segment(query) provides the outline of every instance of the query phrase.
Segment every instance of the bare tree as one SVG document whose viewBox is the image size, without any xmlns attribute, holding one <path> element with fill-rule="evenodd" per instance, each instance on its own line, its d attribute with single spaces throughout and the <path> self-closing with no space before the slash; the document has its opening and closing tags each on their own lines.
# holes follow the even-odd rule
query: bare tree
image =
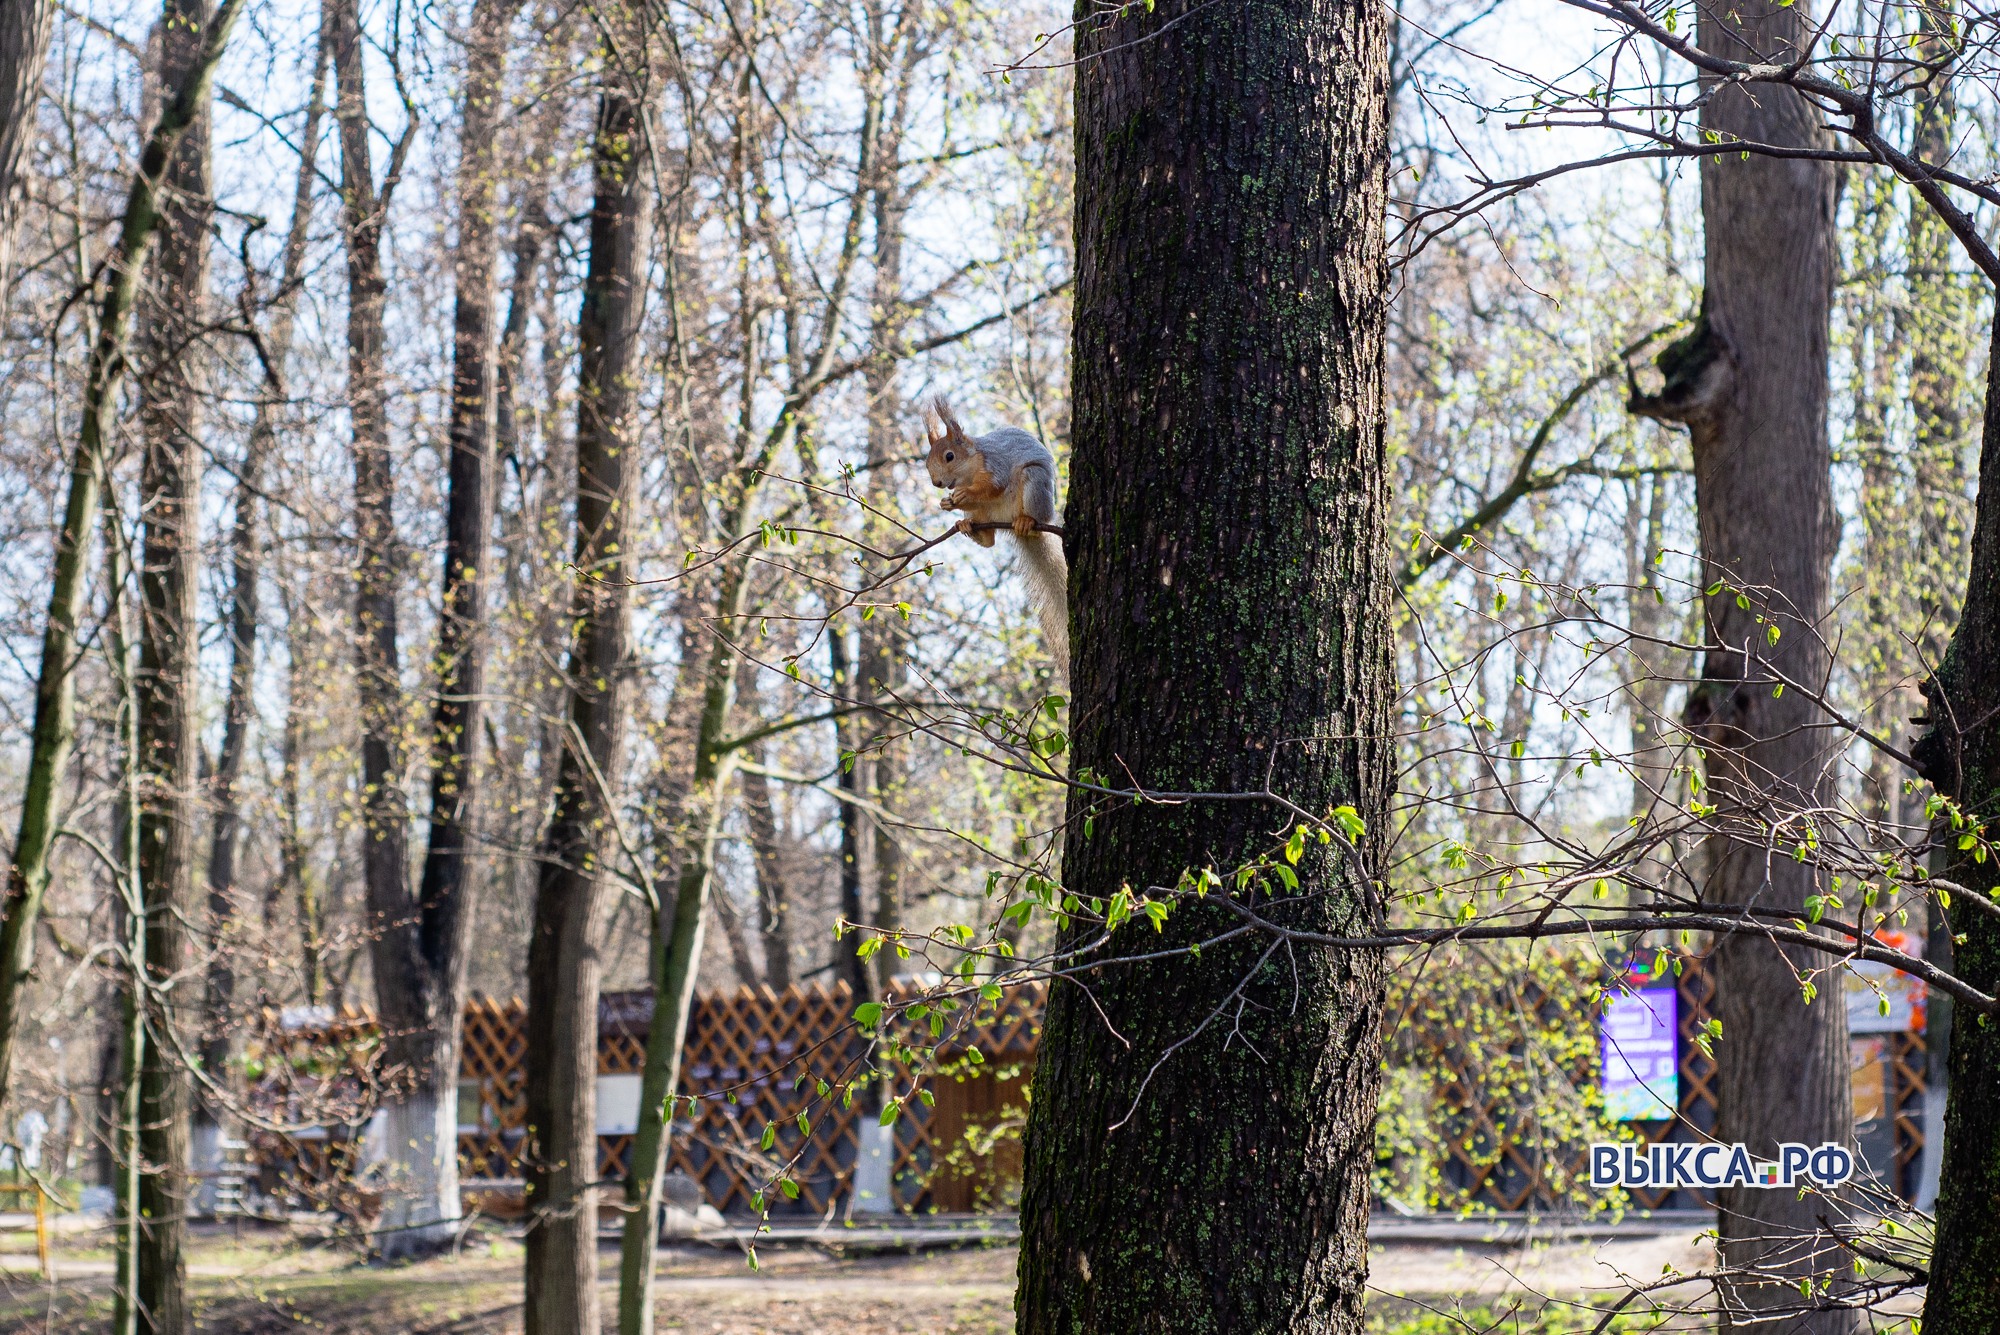
<svg viewBox="0 0 2000 1335">
<path fill-rule="evenodd" d="M 41 98 L 43 72 L 56 8 L 53 0 L 23 0 L 0 7 L 0 293 L 4 293 L 13 276 L 13 247 L 25 190 L 22 176 L 34 134 L 36 110 Z"/>
<path fill-rule="evenodd" d="M 188 921 L 195 913 L 195 840 L 201 794 L 196 723 L 199 683 L 198 574 L 200 570 L 202 339 L 209 294 L 212 154 L 208 99 L 201 99 L 161 178 L 165 203 L 153 275 L 139 307 L 142 555 L 137 565 L 141 612 L 139 659 L 134 685 L 140 808 L 137 839 L 146 964 L 137 987 L 148 1034 L 139 1072 L 139 1235 L 136 1297 L 140 1330 L 174 1335 L 191 1329 L 184 1251 L 188 1205 L 190 1079 L 181 1046 L 190 1033 Z M 182 87 L 204 61 L 204 31 L 215 18 L 205 0 L 168 0 L 158 30 L 162 87 Z"/>
<path fill-rule="evenodd" d="M 410 1083 L 386 1107 L 390 1201 L 382 1217 L 381 1251 L 392 1257 L 449 1245 L 459 1216 L 456 1089 L 473 901 L 471 817 L 476 803 L 485 649 L 483 635 L 492 504 L 497 358 L 497 140 L 505 102 L 504 73 L 508 33 L 519 0 L 481 0 L 473 6 L 467 37 L 457 185 L 458 238 L 453 254 L 456 295 L 446 521 L 436 703 L 431 730 L 431 813 L 429 841 L 416 900 L 382 922 L 374 954 L 377 995 L 392 1036 L 391 1061 L 409 1072 Z"/>
<path fill-rule="evenodd" d="M 90 541 L 97 527 L 110 427 L 124 374 L 133 313 L 146 264 L 164 220 L 163 179 L 181 136 L 204 116 L 214 72 L 241 8 L 241 0 L 225 0 L 206 27 L 200 47 L 149 134 L 133 176 L 91 346 L 76 450 L 72 456 L 43 639 L 30 755 L 19 830 L 13 849 L 0 942 L 0 1091 L 8 1090 L 20 1019 L 21 993 L 31 966 L 35 924 L 50 877 L 50 854 L 57 828 L 57 806 L 75 737 L 75 674 Z"/>
<path fill-rule="evenodd" d="M 633 10 L 616 9 L 616 50 L 606 52 L 592 148 L 594 185 L 589 264 L 577 333 L 580 347 L 575 493 L 576 515 L 572 637 L 568 658 L 568 717 L 562 740 L 554 810 L 543 843 L 528 958 L 526 1199 L 531 1213 L 525 1262 L 527 1335 L 560 1335 L 598 1329 L 596 1075 L 601 933 L 612 864 L 617 858 L 617 791 L 629 707 L 632 508 L 639 468 L 634 416 L 652 195 L 645 168 L 650 138 L 647 25 Z"/>
</svg>

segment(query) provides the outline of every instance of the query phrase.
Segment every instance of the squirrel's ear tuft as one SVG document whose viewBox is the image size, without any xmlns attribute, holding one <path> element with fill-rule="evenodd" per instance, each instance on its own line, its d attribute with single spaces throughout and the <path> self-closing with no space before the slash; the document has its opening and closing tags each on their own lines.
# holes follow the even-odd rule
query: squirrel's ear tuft
<svg viewBox="0 0 2000 1335">
<path fill-rule="evenodd" d="M 926 423 L 927 433 L 933 445 L 941 444 L 955 438 L 963 439 L 963 430 L 953 414 L 946 398 L 941 393 L 932 399 L 929 411 L 938 418 L 939 430 L 935 432 L 929 431 L 929 422 Z"/>
</svg>

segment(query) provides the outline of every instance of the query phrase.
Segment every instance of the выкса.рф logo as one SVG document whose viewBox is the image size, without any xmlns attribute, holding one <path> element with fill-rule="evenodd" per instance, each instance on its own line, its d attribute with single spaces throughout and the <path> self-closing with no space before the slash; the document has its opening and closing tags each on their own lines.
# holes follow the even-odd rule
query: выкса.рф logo
<svg viewBox="0 0 2000 1335">
<path fill-rule="evenodd" d="M 1739 1186 L 1789 1189 L 1807 1181 L 1826 1189 L 1843 1183 L 1853 1174 L 1854 1156 L 1846 1147 L 1830 1142 L 1815 1148 L 1802 1144 L 1781 1144 L 1777 1161 L 1754 1160 L 1743 1144 L 1674 1144 L 1594 1143 L 1590 1150 L 1590 1178 L 1593 1188 L 1604 1189 L 1615 1187 L 1661 1189 Z"/>
</svg>

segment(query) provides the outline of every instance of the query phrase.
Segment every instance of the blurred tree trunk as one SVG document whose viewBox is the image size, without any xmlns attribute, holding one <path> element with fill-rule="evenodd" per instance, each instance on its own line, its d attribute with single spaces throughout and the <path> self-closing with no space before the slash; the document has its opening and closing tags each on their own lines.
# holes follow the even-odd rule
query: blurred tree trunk
<svg viewBox="0 0 2000 1335">
<path fill-rule="evenodd" d="M 234 491 L 229 542 L 231 595 L 227 619 L 230 662 L 222 744 L 209 785 L 214 814 L 207 870 L 209 964 L 208 969 L 203 1065 L 213 1078 L 226 1084 L 236 1047 L 234 933 L 242 911 L 235 869 L 242 824 L 240 783 L 252 718 L 261 571 L 257 510 L 264 484 L 264 466 L 276 443 L 279 417 L 287 400 L 285 369 L 290 354 L 310 228 L 318 146 L 324 112 L 325 43 L 321 41 L 299 147 L 291 218 L 283 248 L 278 289 L 268 325 L 259 337 L 258 354 L 264 361 L 264 395 L 257 403 Z M 213 1213 L 215 1177 L 224 1160 L 221 1144 L 227 1111 L 215 1097 L 200 1097 L 195 1104 L 190 1150 L 200 1214 Z M 244 309 L 246 325 L 258 318 L 255 310 Z"/>
<path fill-rule="evenodd" d="M 10 0 L 0 7 L 0 297 L 4 294 L 13 277 L 13 246 L 26 193 L 25 180 L 29 147 L 32 143 L 46 57 L 55 11 L 53 0 Z"/>
<path fill-rule="evenodd" d="M 783 847 L 769 779 L 762 769 L 763 756 L 753 751 L 756 763 L 740 769 L 741 796 L 758 882 L 759 933 L 764 957 L 764 981 L 776 991 L 783 991 L 794 983 L 793 942 L 791 932 L 792 890 L 784 863 Z M 747 704 L 744 712 L 748 719 L 761 721 L 763 714 L 758 702 L 757 665 L 746 658 L 739 668 L 738 698 Z"/>
<path fill-rule="evenodd" d="M 596 1071 L 601 932 L 608 888 L 601 864 L 615 855 L 615 784 L 622 768 L 630 664 L 630 532 L 638 472 L 633 429 L 653 189 L 645 174 L 647 67 L 642 50 L 627 46 L 619 61 L 607 61 L 593 141 L 594 199 L 584 300 L 578 326 L 580 351 L 576 451 L 576 571 L 569 666 L 569 726 L 562 745 L 554 811 L 544 842 L 528 957 L 526 1178 L 530 1216 L 525 1263 L 527 1335 L 566 1335 L 598 1329 Z M 614 9 L 611 26 L 626 37 L 644 30 L 637 14 Z"/>
<path fill-rule="evenodd" d="M 456 1093 L 474 894 L 470 871 L 484 672 L 483 620 L 492 502 L 497 356 L 496 144 L 505 106 L 504 73 L 509 31 L 519 0 L 476 0 L 467 32 L 456 206 L 454 357 L 448 448 L 446 527 L 437 661 L 439 677 L 430 737 L 431 810 L 428 843 L 416 900 L 379 919 L 373 952 L 378 1000 L 391 1037 L 384 1055 L 408 1080 L 385 1102 L 388 1186 L 377 1247 L 389 1259 L 423 1254 L 452 1244 L 461 1212 L 457 1174 Z"/>
<path fill-rule="evenodd" d="M 202 357 L 209 294 L 212 203 L 209 103 L 205 96 L 170 156 L 162 181 L 162 217 L 152 280 L 139 301 L 137 338 L 142 449 L 140 504 L 145 542 L 137 568 L 141 610 L 139 662 L 135 680 L 139 782 L 138 870 L 145 923 L 145 980 L 140 1001 L 148 1032 L 139 1066 L 140 1236 L 136 1252 L 139 1329 L 174 1334 L 191 1329 L 184 1250 L 189 1193 L 189 1077 L 179 1054 L 179 1039 L 190 1036 L 187 921 L 195 914 L 195 838 L 199 801 L 198 700 Z M 165 89 L 180 88 L 203 61 L 203 34 L 214 19 L 206 0 L 168 0 L 159 28 L 160 82 Z"/>
<path fill-rule="evenodd" d="M 395 483 L 388 429 L 384 356 L 386 287 L 381 256 L 384 220 L 409 135 L 399 141 L 379 195 L 375 179 L 359 0 L 327 0 L 321 16 L 332 54 L 341 160 L 341 217 L 347 280 L 347 405 L 350 423 L 355 543 L 353 644 L 359 712 L 362 793 L 362 862 L 368 942 L 384 1034 L 384 1073 L 392 1091 L 412 1080 L 427 1049 L 424 1019 L 410 1004 L 402 950 L 415 907 L 409 890 L 408 805 L 403 786 L 408 751 L 399 658 L 397 594 L 402 557 L 394 516 Z"/>
<path fill-rule="evenodd" d="M 886 91 L 872 181 L 874 287 L 868 343 L 873 354 L 863 374 L 867 408 L 867 500 L 873 513 L 894 513 L 898 463 L 916 452 L 903 441 L 902 402 L 895 387 L 910 314 L 903 293 L 902 259 L 907 208 L 900 151 L 908 123 L 910 64 L 892 64 L 907 48 L 921 5 L 906 2 L 891 13 L 880 3 L 867 10 L 869 38 L 883 68 L 877 77 L 895 76 Z M 902 922 L 902 856 L 894 826 L 883 814 L 900 795 L 900 758 L 891 739 L 893 720 L 880 706 L 892 700 L 902 685 L 905 644 L 900 617 L 878 614 L 860 623 L 857 697 L 876 705 L 861 729 L 857 780 L 874 808 L 864 819 L 872 846 L 865 851 L 876 899 L 872 925 L 881 933 L 894 933 Z M 893 948 L 875 954 L 875 988 L 886 991 L 901 963 Z M 878 520 L 870 525 L 873 538 L 894 546 L 890 526 Z M 863 822 L 863 813 L 854 809 L 853 820 Z"/>
<path fill-rule="evenodd" d="M 791 919 L 793 898 L 786 869 L 769 779 L 758 769 L 742 770 L 742 798 L 750 833 L 759 886 L 759 927 L 765 963 L 765 982 L 780 993 L 795 983 Z"/>
<path fill-rule="evenodd" d="M 35 926 L 50 874 L 49 858 L 57 827 L 57 803 L 75 735 L 74 676 L 91 538 L 97 525 L 109 436 L 126 367 L 126 352 L 140 283 L 166 208 L 161 182 L 183 133 L 205 118 L 213 72 L 241 7 L 241 0 L 225 0 L 200 43 L 198 55 L 164 107 L 145 144 L 129 192 L 88 359 L 77 448 L 71 458 L 65 510 L 56 538 L 51 594 L 44 626 L 29 758 L 17 834 L 12 850 L 0 934 L 0 1097 L 9 1090 L 22 991 L 31 967 Z"/>
<path fill-rule="evenodd" d="M 1069 500 L 1075 744 L 1070 764 L 1165 791 L 1279 792 L 1311 813 L 1351 803 L 1367 823 L 1357 858 L 1308 840 L 1298 894 L 1264 910 L 1290 927 L 1345 936 L 1375 928 L 1395 751 L 1389 714 L 1394 697 L 1383 404 L 1387 142 L 1386 11 L 1354 0 L 1251 0 L 1221 8 L 1178 0 L 1077 30 L 1077 251 L 1073 479 Z M 1355 1332 L 1362 1322 L 1383 972 L 1379 956 L 1254 938 L 1204 949 L 1199 958 L 1119 965 L 1051 989 L 1027 1132 L 1018 1308 L 1021 1332 Z M 1223 872 L 1272 849 L 1273 809 L 1242 802 L 1108 806 L 1071 794 L 1063 888 L 1086 902 L 1129 886 L 1176 885 L 1183 871 L 1209 863 Z M 1159 934 L 1130 924 L 1113 936 L 1108 955 L 1189 944 L 1239 920 L 1216 904 L 1186 904 Z"/>
<path fill-rule="evenodd" d="M 1806 915 L 1805 899 L 1828 888 L 1812 863 L 1770 854 L 1769 811 L 1823 809 L 1833 798 L 1829 738 L 1805 690 L 1779 691 L 1773 674 L 1815 690 L 1825 681 L 1829 663 L 1825 634 L 1831 567 L 1840 529 L 1833 508 L 1827 428 L 1829 327 L 1834 271 L 1834 169 L 1829 163 L 1724 153 L 1701 161 L 1706 251 L 1702 316 L 1693 332 L 1660 355 L 1667 382 L 1659 397 L 1634 400 L 1638 411 L 1689 425 L 1695 466 L 1708 650 L 1687 707 L 1689 729 L 1707 746 L 1709 800 L 1718 808 L 1707 835 L 1705 901 Z M 1808 951 L 1782 950 L 1752 935 L 1729 935 L 1715 946 L 1719 1139 L 1773 1158 L 1780 1142 L 1852 1142 L 1850 1063 L 1842 988 L 1824 982 L 1811 1004 L 1802 996 L 1801 971 L 1822 963 Z M 1849 1262 L 1818 1221 L 1826 1202 L 1792 1193 L 1732 1187 L 1721 1192 L 1720 1239 L 1725 1266 L 1759 1268 L 1759 1279 L 1729 1285 L 1730 1307 L 1754 1325 L 1759 1311 L 1800 1308 L 1800 1282 L 1832 1277 Z M 1715 88 L 1702 113 L 1705 133 L 1815 149 L 1829 146 L 1814 109 L 1790 89 Z M 1702 12 L 1698 34 L 1704 49 L 1733 59 L 1788 60 L 1814 30 L 1804 7 L 1759 0 L 1726 12 Z M 1856 1329 L 1852 1313 L 1824 1311 L 1785 1317 L 1785 1329 L 1834 1335 Z M 1808 833 L 1795 826 L 1779 836 L 1786 853 Z"/>
</svg>

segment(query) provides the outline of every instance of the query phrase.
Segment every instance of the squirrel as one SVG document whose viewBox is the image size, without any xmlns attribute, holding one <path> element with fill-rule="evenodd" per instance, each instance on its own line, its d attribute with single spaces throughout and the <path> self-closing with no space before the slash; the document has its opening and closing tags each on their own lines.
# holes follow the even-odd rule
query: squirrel
<svg viewBox="0 0 2000 1335">
<path fill-rule="evenodd" d="M 1048 645 L 1064 682 L 1069 676 L 1067 565 L 1059 536 L 1040 531 L 1037 526 L 1058 524 L 1056 463 L 1052 454 L 1032 433 L 1014 426 L 1001 427 L 981 437 L 968 437 L 941 395 L 930 404 L 939 429 L 926 428 L 929 446 L 926 464 L 933 485 L 946 491 L 940 509 L 964 511 L 957 528 L 985 548 L 995 545 L 996 530 L 974 528 L 977 523 L 1009 524 L 1020 547 L 1031 591 Z"/>
</svg>

